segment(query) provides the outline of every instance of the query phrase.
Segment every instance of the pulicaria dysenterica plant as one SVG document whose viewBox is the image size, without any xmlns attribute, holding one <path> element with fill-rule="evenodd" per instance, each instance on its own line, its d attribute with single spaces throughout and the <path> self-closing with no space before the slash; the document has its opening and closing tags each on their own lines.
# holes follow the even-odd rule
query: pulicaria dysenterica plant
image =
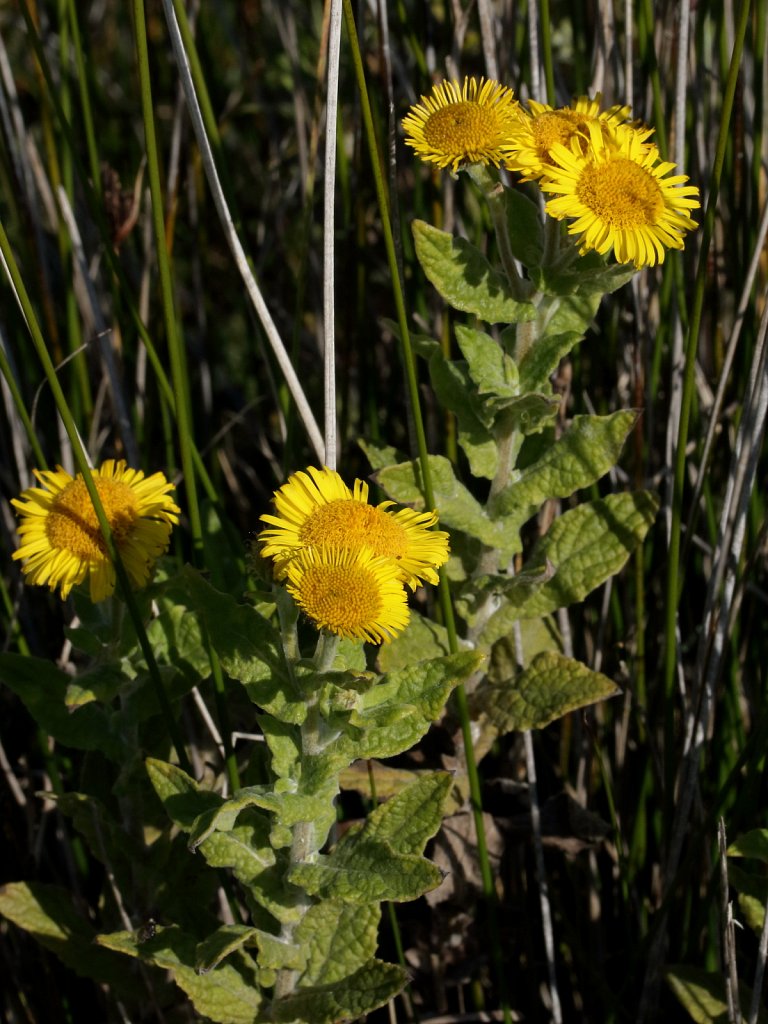
<svg viewBox="0 0 768 1024">
<path fill-rule="evenodd" d="M 465 742 L 456 746 L 456 774 L 401 768 L 386 800 L 339 836 L 336 800 L 352 763 L 389 758 L 409 751 L 441 715 L 454 688 L 465 684 L 469 713 L 482 727 L 483 753 L 508 732 L 534 729 L 618 692 L 615 682 L 571 656 L 557 627 L 557 611 L 580 602 L 623 567 L 654 521 L 659 502 L 651 491 L 598 491 L 638 419 L 636 409 L 572 416 L 551 384 L 557 367 L 583 339 L 603 297 L 685 245 L 699 191 L 660 157 L 650 129 L 630 119 L 630 109 L 583 97 L 562 109 L 519 100 L 499 82 L 470 79 L 440 83 L 403 118 L 407 146 L 434 169 L 466 174 L 488 205 L 495 238 L 480 247 L 419 220 L 412 224 L 416 255 L 426 277 L 453 312 L 451 347 L 421 334 L 417 347 L 438 403 L 454 420 L 461 458 L 440 452 L 415 460 L 390 448 L 361 443 L 386 501 L 370 504 L 368 484 L 324 467 L 297 471 L 278 487 L 251 552 L 251 561 L 270 570 L 227 587 L 220 563 L 180 568 L 161 558 L 180 515 L 167 480 L 109 459 L 93 472 L 94 485 L 131 588 L 122 593 L 86 482 L 61 470 L 36 473 L 40 484 L 12 502 L 21 516 L 19 558 L 27 581 L 75 598 L 83 626 L 70 632 L 83 648 L 79 683 L 44 659 L 0 655 L 3 678 L 57 742 L 97 754 L 115 792 L 59 793 L 57 801 L 123 889 L 109 931 L 96 935 L 90 922 L 70 950 L 71 910 L 20 882 L 3 888 L 0 911 L 21 926 L 42 934 L 41 917 L 70 962 L 82 963 L 107 949 L 168 971 L 202 1016 L 222 1024 L 326 1024 L 360 1017 L 395 996 L 406 982 L 406 970 L 377 958 L 382 901 L 411 901 L 440 885 L 443 875 L 423 854 L 450 801 L 467 815 L 472 734 L 462 691 Z M 210 686 L 223 722 L 231 705 L 246 710 L 249 756 L 236 758 L 230 738 L 216 733 L 206 758 L 193 758 L 176 720 L 188 695 L 199 705 Z M 104 622 L 76 593 L 88 581 L 90 601 L 133 601 L 131 623 L 119 614 Z M 139 927 L 125 909 L 132 897 L 154 911 L 152 928 Z M 424 585 L 451 589 L 437 616 Z M 540 528 L 543 508 L 559 509 L 547 529 Z M 476 788 L 471 802 L 483 825 Z M 435 501 L 424 502 L 428 476 Z"/>
</svg>

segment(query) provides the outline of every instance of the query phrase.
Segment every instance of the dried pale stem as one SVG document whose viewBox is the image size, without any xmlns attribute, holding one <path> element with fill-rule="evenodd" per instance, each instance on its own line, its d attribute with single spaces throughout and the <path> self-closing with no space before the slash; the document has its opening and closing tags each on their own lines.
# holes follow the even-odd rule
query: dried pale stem
<svg viewBox="0 0 768 1024">
<path fill-rule="evenodd" d="M 331 469 L 336 469 L 337 451 L 337 424 L 336 393 L 334 268 L 335 264 L 335 185 L 339 66 L 342 7 L 341 0 L 331 0 L 328 58 L 324 179 L 323 281 L 324 369 L 324 429 L 325 465 Z"/>
<path fill-rule="evenodd" d="M 725 824 L 721 817 L 718 823 L 718 843 L 720 859 L 721 905 L 723 936 L 723 956 L 725 972 L 725 983 L 729 1024 L 740 1024 L 741 1016 L 737 1009 L 739 1002 L 739 997 L 734 928 L 731 904 L 729 898 Z"/>
<path fill-rule="evenodd" d="M 189 63 L 171 0 L 163 0 L 163 7 L 185 97 L 209 186 L 224 232 L 251 301 L 258 316 L 306 430 L 310 442 L 318 457 L 322 459 L 325 455 L 323 438 L 279 333 L 256 281 L 235 228 L 231 212 L 223 191 L 202 116 L 190 70 Z"/>
</svg>

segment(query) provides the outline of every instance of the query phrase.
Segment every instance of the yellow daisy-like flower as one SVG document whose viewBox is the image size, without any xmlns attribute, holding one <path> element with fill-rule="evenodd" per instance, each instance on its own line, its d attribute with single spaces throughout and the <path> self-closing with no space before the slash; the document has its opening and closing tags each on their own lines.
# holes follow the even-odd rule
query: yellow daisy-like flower
<svg viewBox="0 0 768 1024">
<path fill-rule="evenodd" d="M 430 529 L 437 521 L 437 512 L 417 512 L 406 507 L 393 512 L 393 501 L 385 501 L 377 506 L 368 505 L 368 484 L 357 479 L 351 491 L 338 473 L 325 467 L 320 470 L 311 466 L 307 472 L 297 472 L 277 491 L 274 498 L 277 515 L 263 514 L 260 519 L 271 527 L 262 531 L 259 537 L 263 556 L 274 558 L 277 578 L 286 576 L 289 563 L 304 549 L 325 547 L 345 551 L 369 550 L 374 556 L 384 556 L 396 562 L 400 580 L 414 590 L 423 580 L 436 585 L 438 581 L 436 569 L 447 561 L 449 552 L 448 534 Z"/>
<path fill-rule="evenodd" d="M 666 248 L 682 249 L 684 234 L 698 225 L 691 217 L 690 210 L 700 207 L 698 187 L 683 185 L 689 178 L 684 175 L 667 176 L 676 167 L 673 163 L 661 161 L 657 146 L 645 144 L 643 137 L 629 127 L 616 129 L 616 145 L 607 143 L 599 126 L 592 124 L 589 128 L 591 145 L 585 154 L 574 142 L 570 148 L 556 143 L 551 152 L 551 162 L 540 184 L 542 191 L 556 194 L 546 205 L 546 212 L 557 219 L 576 218 L 568 229 L 570 234 L 579 236 L 580 251 L 595 250 L 603 255 L 612 248 L 618 263 L 634 263 L 637 268 L 663 263 Z"/>
<path fill-rule="evenodd" d="M 512 90 L 493 80 L 476 79 L 472 77 L 464 79 L 463 87 L 458 81 L 445 81 L 435 86 L 429 96 L 422 96 L 420 103 L 411 107 L 401 124 L 408 135 L 405 141 L 421 159 L 443 168 L 449 167 L 455 172 L 465 163 L 500 164 L 503 160 L 503 146 L 516 122 L 518 105 Z"/>
<path fill-rule="evenodd" d="M 113 595 L 115 584 L 115 570 L 109 559 L 94 508 L 81 474 L 74 478 L 60 466 L 54 471 L 34 471 L 37 479 L 43 486 L 30 488 L 11 501 L 21 516 L 18 532 L 21 543 L 13 558 L 27 560 L 21 569 L 30 584 L 47 585 L 52 591 L 59 587 L 62 599 L 66 599 L 72 588 L 89 576 L 91 601 L 99 602 Z M 177 523 L 180 510 L 168 496 L 173 487 L 160 471 L 147 478 L 142 471 L 128 468 L 124 460 L 108 460 L 93 471 L 94 481 L 119 552 L 131 582 L 139 588 L 147 582 L 156 560 L 167 548 L 172 526 Z"/>
<path fill-rule="evenodd" d="M 600 108 L 600 93 L 594 99 L 584 96 L 578 98 L 569 106 L 556 109 L 530 99 L 527 104 L 529 110 L 519 107 L 517 122 L 504 146 L 505 165 L 508 169 L 521 174 L 526 182 L 542 176 L 551 162 L 551 151 L 556 144 L 561 144 L 570 149 L 573 142 L 585 153 L 590 143 L 590 125 L 597 125 L 605 138 L 611 141 L 615 129 L 626 122 L 630 112 L 629 106 L 616 105 L 602 112 Z M 652 128 L 637 129 L 644 142 L 652 133 Z"/>
<path fill-rule="evenodd" d="M 286 565 L 287 587 L 296 603 L 319 628 L 344 637 L 378 643 L 388 642 L 407 626 L 409 611 L 398 567 L 390 558 L 374 555 L 369 549 L 345 550 L 325 547 L 303 549 Z"/>
</svg>

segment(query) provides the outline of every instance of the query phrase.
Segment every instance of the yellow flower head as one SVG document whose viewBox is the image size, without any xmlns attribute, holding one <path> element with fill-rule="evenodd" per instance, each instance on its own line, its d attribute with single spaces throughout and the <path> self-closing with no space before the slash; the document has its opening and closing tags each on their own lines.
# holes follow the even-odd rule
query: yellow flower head
<svg viewBox="0 0 768 1024">
<path fill-rule="evenodd" d="M 519 105 L 515 99 L 513 91 L 493 80 L 476 79 L 464 78 L 463 87 L 456 81 L 445 81 L 435 86 L 429 96 L 422 96 L 420 103 L 411 107 L 402 124 L 408 135 L 405 141 L 421 159 L 443 168 L 449 167 L 455 172 L 465 163 L 500 164 L 503 160 L 503 146 L 517 119 L 516 110 Z"/>
<path fill-rule="evenodd" d="M 618 263 L 634 263 L 637 268 L 663 263 L 666 248 L 682 249 L 684 234 L 697 226 L 689 211 L 700 206 L 698 188 L 683 184 L 689 179 L 684 175 L 668 176 L 676 165 L 661 161 L 657 147 L 644 141 L 642 134 L 628 126 L 615 128 L 615 144 L 606 141 L 599 126 L 589 125 L 591 147 L 584 153 L 576 142 L 569 148 L 557 143 L 551 151 L 551 162 L 540 184 L 542 191 L 556 195 L 546 203 L 546 212 L 555 219 L 575 218 L 568 230 L 570 234 L 579 236 L 580 251 L 595 250 L 601 254 L 613 250 Z"/>
<path fill-rule="evenodd" d="M 605 111 L 600 110 L 600 93 L 593 99 L 583 96 L 575 100 L 571 105 L 557 109 L 533 100 L 528 101 L 528 111 L 519 107 L 517 122 L 504 146 L 504 163 L 507 168 L 522 175 L 525 182 L 542 177 L 551 161 L 550 153 L 557 143 L 570 149 L 572 144 L 585 153 L 590 144 L 590 125 L 597 125 L 606 140 L 611 141 L 616 128 L 626 122 L 630 112 L 630 107 L 617 105 Z M 640 131 L 644 142 L 653 131 L 646 128 Z"/>
<path fill-rule="evenodd" d="M 439 581 L 436 569 L 448 560 L 448 534 L 430 529 L 437 521 L 437 512 L 417 512 L 408 508 L 393 511 L 394 502 L 385 501 L 377 506 L 368 505 L 368 485 L 357 479 L 351 491 L 336 471 L 311 467 L 306 472 L 297 472 L 277 491 L 274 498 L 277 515 L 262 514 L 261 520 L 270 526 L 259 535 L 263 556 L 274 559 L 277 578 L 286 577 L 289 563 L 305 548 L 326 548 L 356 552 L 366 548 L 376 557 L 387 557 L 396 564 L 400 581 L 414 590 L 423 581 L 435 584 Z"/>
<path fill-rule="evenodd" d="M 54 471 L 33 471 L 42 488 L 31 487 L 12 503 L 22 517 L 18 529 L 20 545 L 13 558 L 27 560 L 21 569 L 30 584 L 47 585 L 52 591 L 60 587 L 62 600 L 67 598 L 73 586 L 90 577 L 90 597 L 94 603 L 112 596 L 115 585 L 114 567 L 110 562 L 93 505 L 81 474 L 74 478 L 60 466 Z M 107 460 L 93 472 L 94 481 L 117 547 L 131 582 L 138 587 L 143 586 L 148 580 L 156 559 L 167 549 L 172 525 L 177 524 L 180 510 L 168 496 L 173 487 L 160 472 L 146 478 L 142 471 L 127 468 L 125 461 Z"/>
<path fill-rule="evenodd" d="M 303 549 L 286 564 L 287 588 L 298 606 L 320 628 L 343 637 L 377 643 L 388 642 L 407 625 L 410 613 L 397 564 L 389 558 L 374 555 L 370 550 L 363 548 L 356 550 L 322 547 Z"/>
</svg>

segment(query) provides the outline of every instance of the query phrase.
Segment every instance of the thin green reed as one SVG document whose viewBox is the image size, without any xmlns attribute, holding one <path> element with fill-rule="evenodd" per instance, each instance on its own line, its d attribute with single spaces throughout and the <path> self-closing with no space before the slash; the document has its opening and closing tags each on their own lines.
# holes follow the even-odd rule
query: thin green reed
<svg viewBox="0 0 768 1024">
<path fill-rule="evenodd" d="M 396 255 L 384 174 L 381 163 L 351 0 L 344 0 L 344 16 L 361 103 L 365 135 L 373 172 L 396 311 L 407 383 L 416 436 L 426 507 L 433 508 L 435 504 L 429 464 L 429 456 L 421 410 L 414 353 L 411 345 L 408 319 Z M 496 896 L 484 827 L 480 782 L 474 750 L 467 696 L 463 684 L 459 684 L 454 691 L 464 744 L 471 804 L 477 837 L 478 857 L 484 893 L 488 908 L 492 951 L 505 1022 L 511 1022 L 506 981 L 496 915 Z M 442 611 L 451 653 L 458 652 L 458 640 L 447 576 L 441 570 L 439 592 Z"/>
<path fill-rule="evenodd" d="M 191 451 L 193 435 L 193 425 L 191 417 L 189 385 L 181 338 L 176 316 L 170 265 L 166 238 L 164 209 L 154 117 L 144 5 L 143 0 L 134 0 L 134 25 L 147 163 L 147 172 L 151 199 L 152 221 L 164 324 L 175 400 L 178 440 L 195 559 L 200 563 L 202 556 L 202 528 Z"/>
<path fill-rule="evenodd" d="M 187 771 L 191 771 L 184 747 L 183 740 L 168 699 L 151 644 L 126 571 L 116 545 L 72 414 L 41 331 L 36 313 L 28 294 L 3 225 L 0 222 L 0 248 L 7 272 L 26 320 L 33 344 L 41 363 L 58 411 L 73 449 L 74 457 L 92 502 L 110 559 L 114 567 L 155 691 L 168 731 L 180 764 Z"/>
<path fill-rule="evenodd" d="M 176 315 L 165 228 L 165 222 L 149 65 L 145 15 L 143 0 L 134 0 L 134 23 L 145 138 L 148 178 L 151 198 L 152 218 L 165 328 L 176 407 L 177 434 L 185 485 L 194 559 L 199 568 L 203 563 L 203 537 L 193 458 L 193 427 L 186 359 Z M 224 746 L 225 762 L 230 783 L 234 790 L 241 786 L 231 740 L 232 731 L 223 675 L 218 656 L 207 642 L 217 709 Z"/>
<path fill-rule="evenodd" d="M 549 0 L 539 0 L 541 40 L 541 49 L 544 67 L 547 103 L 554 106 L 557 104 L 553 62 L 551 21 Z"/>
<path fill-rule="evenodd" d="M 708 256 L 714 228 L 716 209 L 729 135 L 729 128 L 751 4 L 749 0 L 743 0 L 735 28 L 734 43 L 721 112 L 718 138 L 709 186 L 709 195 L 702 228 L 701 244 L 691 312 L 686 339 L 683 385 L 674 466 L 669 549 L 667 562 L 664 673 L 666 704 L 665 739 L 665 756 L 667 760 L 667 783 L 670 784 L 674 750 L 674 723 L 677 653 L 676 631 L 678 605 L 686 568 L 680 564 L 682 512 L 686 467 L 686 452 L 691 411 L 695 388 L 695 372 L 701 324 L 708 274 Z"/>
<path fill-rule="evenodd" d="M 70 124 L 63 111 L 55 84 L 33 19 L 28 9 L 27 0 L 21 0 L 20 8 L 25 21 L 28 36 L 45 81 L 48 97 L 58 120 L 58 127 L 68 148 L 83 191 L 85 201 L 99 234 L 105 256 L 111 272 L 110 283 L 115 303 L 124 302 L 133 323 L 144 345 L 163 399 L 168 403 L 173 417 L 177 416 L 175 395 L 153 341 L 138 311 L 127 276 L 110 240 L 105 223 L 99 190 L 90 179 L 80 159 L 79 148 Z M 210 501 L 216 505 L 220 505 L 220 499 L 196 446 L 192 443 L 192 456 L 198 477 Z"/>
<path fill-rule="evenodd" d="M 73 401 L 81 422 L 89 422 L 93 407 L 87 361 L 83 344 L 83 338 L 75 293 L 72 288 L 67 288 L 64 296 L 66 328 L 69 353 L 74 356 L 73 363 L 76 386 Z M 61 96 L 62 106 L 66 119 L 71 122 L 72 104 L 69 74 L 66 72 L 70 47 L 70 28 L 67 9 L 67 0 L 60 0 L 58 13 L 60 30 Z M 71 206 L 74 206 L 74 169 L 70 150 L 65 145 L 61 154 L 62 184 Z M 64 221 L 60 220 L 58 227 L 58 240 L 61 263 L 71 274 L 73 261 L 72 244 Z"/>
<path fill-rule="evenodd" d="M 72 37 L 72 46 L 79 92 L 80 110 L 93 191 L 97 198 L 101 198 L 101 164 L 97 147 L 89 85 L 89 77 L 81 39 L 75 0 L 66 0 Z"/>
</svg>

